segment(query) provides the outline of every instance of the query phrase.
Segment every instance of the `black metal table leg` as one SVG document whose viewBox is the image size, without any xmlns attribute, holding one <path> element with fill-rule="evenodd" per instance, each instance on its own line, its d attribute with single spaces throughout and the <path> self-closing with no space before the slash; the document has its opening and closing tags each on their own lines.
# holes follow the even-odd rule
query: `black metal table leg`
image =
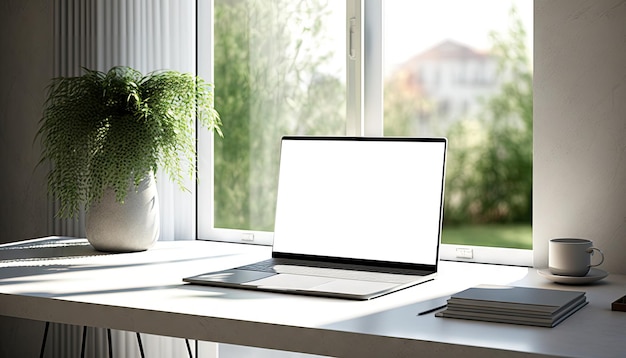
<svg viewBox="0 0 626 358">
<path fill-rule="evenodd" d="M 40 351 L 40 358 L 43 358 L 48 333 L 50 322 L 46 322 L 44 332 L 43 338 Z"/>
</svg>

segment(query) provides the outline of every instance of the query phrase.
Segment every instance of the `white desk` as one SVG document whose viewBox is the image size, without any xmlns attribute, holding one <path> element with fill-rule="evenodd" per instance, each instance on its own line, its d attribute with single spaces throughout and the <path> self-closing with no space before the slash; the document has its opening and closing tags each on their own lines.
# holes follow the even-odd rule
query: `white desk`
<svg viewBox="0 0 626 358">
<path fill-rule="evenodd" d="M 610 303 L 626 293 L 626 276 L 614 275 L 592 286 L 564 286 L 553 284 L 539 277 L 534 269 L 449 262 L 441 262 L 439 277 L 433 281 L 369 301 L 352 301 L 187 285 L 182 283 L 182 277 L 252 262 L 270 256 L 268 247 L 196 241 L 160 242 L 148 252 L 125 254 L 97 254 L 83 239 L 47 238 L 0 246 L 0 315 L 55 322 L 108 328 L 217 342 L 334 356 L 374 357 L 425 356 L 450 356 L 461 353 L 465 357 L 504 356 L 509 357 L 533 355 L 544 356 L 613 357 L 626 355 L 626 313 L 610 311 Z M 590 304 L 555 328 L 544 328 L 438 318 L 431 314 L 416 316 L 420 312 L 445 302 L 450 294 L 480 283 L 507 284 L 586 291 Z"/>
</svg>

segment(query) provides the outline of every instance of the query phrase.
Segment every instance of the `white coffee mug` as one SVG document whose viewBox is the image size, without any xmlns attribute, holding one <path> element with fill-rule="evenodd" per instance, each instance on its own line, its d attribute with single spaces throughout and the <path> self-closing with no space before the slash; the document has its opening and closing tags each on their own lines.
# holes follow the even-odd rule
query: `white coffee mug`
<svg viewBox="0 0 626 358">
<path fill-rule="evenodd" d="M 576 238 L 556 238 L 549 241 L 549 269 L 552 274 L 566 276 L 575 276 L 579 277 L 586 276 L 590 268 L 602 264 L 604 260 L 604 253 L 599 249 L 594 247 L 591 240 Z M 592 265 L 591 259 L 596 251 L 600 254 L 600 261 Z"/>
</svg>

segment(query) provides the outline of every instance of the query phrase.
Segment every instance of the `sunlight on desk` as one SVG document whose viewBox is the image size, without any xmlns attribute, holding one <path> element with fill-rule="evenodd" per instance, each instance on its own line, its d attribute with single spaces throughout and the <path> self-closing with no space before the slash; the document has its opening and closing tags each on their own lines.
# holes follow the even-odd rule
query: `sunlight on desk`
<svg viewBox="0 0 626 358">
<path fill-rule="evenodd" d="M 626 314 L 610 311 L 610 303 L 623 295 L 626 276 L 612 275 L 597 284 L 582 287 L 587 293 L 589 304 L 554 329 L 439 318 L 432 313 L 417 315 L 421 312 L 440 306 L 454 293 L 479 284 L 490 284 L 571 289 L 542 278 L 531 268 L 440 261 L 438 276 L 434 280 L 368 301 L 356 301 L 191 285 L 182 283 L 183 277 L 249 264 L 270 257 L 270 247 L 198 241 L 160 242 L 148 251 L 129 254 L 101 254 L 83 245 L 84 239 L 48 238 L 0 246 L 0 315 L 37 320 L 98 327 L 264 348 L 333 356 L 357 355 L 406 356 L 418 351 L 443 356 L 462 354 L 469 357 L 496 354 L 509 356 L 552 355 L 610 357 L 617 351 L 626 352 L 626 343 L 618 332 L 626 331 Z M 578 347 L 568 345 L 572 340 L 594 342 Z M 48 247 L 56 239 L 62 248 Z M 46 258 L 45 250 L 56 255 Z"/>
</svg>

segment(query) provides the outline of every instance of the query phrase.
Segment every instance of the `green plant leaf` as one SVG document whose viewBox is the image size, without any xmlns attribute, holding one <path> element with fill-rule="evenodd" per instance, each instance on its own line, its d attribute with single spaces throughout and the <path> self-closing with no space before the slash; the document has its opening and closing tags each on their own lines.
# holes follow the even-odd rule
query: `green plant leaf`
<svg viewBox="0 0 626 358">
<path fill-rule="evenodd" d="M 84 74 L 76 77 L 62 77 L 53 79 L 48 88 L 47 97 L 38 133 L 43 145 L 42 162 L 51 161 L 52 168 L 48 176 L 49 192 L 60 200 L 59 216 L 71 217 L 101 198 L 105 189 L 112 188 L 116 193 L 117 200 L 123 202 L 131 183 L 137 184 L 147 175 L 161 167 L 182 189 L 185 176 L 193 177 L 195 170 L 195 121 L 222 136 L 220 116 L 214 108 L 213 87 L 199 77 L 170 70 L 152 72 L 144 76 L 140 72 L 129 67 L 113 67 L 107 73 L 84 68 Z"/>
</svg>

